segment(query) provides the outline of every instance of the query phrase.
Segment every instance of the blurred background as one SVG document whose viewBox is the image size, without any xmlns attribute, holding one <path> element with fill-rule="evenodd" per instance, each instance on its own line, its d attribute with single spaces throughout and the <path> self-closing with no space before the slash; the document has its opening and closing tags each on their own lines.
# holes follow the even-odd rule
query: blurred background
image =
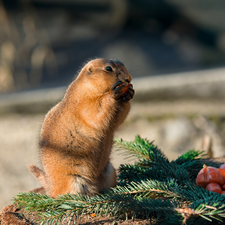
<svg viewBox="0 0 225 225">
<path fill-rule="evenodd" d="M 33 164 L 39 165 L 38 150 L 38 138 L 42 122 L 47 111 L 62 98 L 67 86 L 74 78 L 87 60 L 100 57 L 117 59 L 123 62 L 133 77 L 133 82 L 136 93 L 135 97 L 132 101 L 132 109 L 128 118 L 116 136 L 130 141 L 138 134 L 156 143 L 171 160 L 192 148 L 206 150 L 209 157 L 221 157 L 225 155 L 225 142 L 224 138 L 225 130 L 225 87 L 225 2 L 220 0 L 73 0 L 0 0 L 0 196 L 1 200 L 0 208 L 10 203 L 12 198 L 19 192 L 30 190 L 41 185 L 31 176 L 26 165 Z M 124 160 L 115 150 L 112 155 L 113 163 L 117 169 L 121 163 L 131 162 Z"/>
<path fill-rule="evenodd" d="M 152 76 L 177 72 L 213 68 L 223 66 L 225 58 L 225 18 L 224 10 L 225 4 L 222 0 L 187 0 L 181 1 L 175 0 L 80 0 L 0 0 L 0 71 L 1 75 L 0 86 L 0 93 L 12 91 L 26 90 L 35 88 L 54 87 L 68 84 L 82 64 L 89 59 L 100 57 L 116 58 L 124 62 L 134 77 L 145 76 Z"/>
</svg>

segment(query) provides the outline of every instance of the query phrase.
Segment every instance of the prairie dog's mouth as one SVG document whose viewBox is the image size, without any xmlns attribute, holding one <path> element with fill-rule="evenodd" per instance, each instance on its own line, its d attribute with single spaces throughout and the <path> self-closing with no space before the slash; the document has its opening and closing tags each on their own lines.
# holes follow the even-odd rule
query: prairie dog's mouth
<svg viewBox="0 0 225 225">
<path fill-rule="evenodd" d="M 125 83 L 127 84 L 123 87 L 129 88 L 129 87 L 133 88 L 133 84 L 129 82 L 130 83 Z"/>
</svg>

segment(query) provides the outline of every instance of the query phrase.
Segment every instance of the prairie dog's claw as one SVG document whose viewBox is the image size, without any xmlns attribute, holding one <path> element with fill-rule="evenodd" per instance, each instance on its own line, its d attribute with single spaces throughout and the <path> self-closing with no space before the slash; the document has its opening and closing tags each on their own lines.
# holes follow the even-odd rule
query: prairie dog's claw
<svg viewBox="0 0 225 225">
<path fill-rule="evenodd" d="M 126 102 L 133 98 L 134 92 L 133 85 L 131 84 L 130 83 L 125 86 L 125 84 L 121 81 L 116 82 L 113 86 L 112 89 L 114 93 L 114 98 L 119 101 Z"/>
</svg>

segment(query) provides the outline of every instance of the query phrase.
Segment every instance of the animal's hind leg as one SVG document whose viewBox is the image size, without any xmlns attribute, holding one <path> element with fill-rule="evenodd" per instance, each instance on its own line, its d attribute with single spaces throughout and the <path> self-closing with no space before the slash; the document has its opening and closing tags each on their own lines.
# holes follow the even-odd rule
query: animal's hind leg
<svg viewBox="0 0 225 225">
<path fill-rule="evenodd" d="M 99 191 L 103 191 L 105 189 L 109 189 L 116 186 L 117 184 L 117 176 L 115 168 L 114 168 L 110 162 L 109 162 L 106 167 L 102 175 L 100 180 Z"/>
<path fill-rule="evenodd" d="M 74 194 L 79 193 L 83 195 L 94 196 L 92 195 L 98 194 L 99 190 L 98 189 L 98 185 L 96 181 L 96 180 L 93 182 L 85 177 L 79 176 L 74 175 L 73 180 L 72 186 L 73 192 Z"/>
</svg>

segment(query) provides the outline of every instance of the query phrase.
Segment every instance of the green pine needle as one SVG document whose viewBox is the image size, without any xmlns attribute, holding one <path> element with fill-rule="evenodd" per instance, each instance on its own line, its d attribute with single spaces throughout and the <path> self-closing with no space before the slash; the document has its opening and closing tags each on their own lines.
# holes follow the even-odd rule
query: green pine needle
<svg viewBox="0 0 225 225">
<path fill-rule="evenodd" d="M 115 145 L 118 150 L 126 150 L 129 154 L 130 156 L 134 156 L 138 158 L 139 159 L 145 159 L 149 160 L 154 153 L 155 152 L 157 151 L 158 152 L 166 158 L 162 152 L 152 143 L 154 142 L 150 142 L 146 139 L 143 139 L 138 135 L 136 136 L 134 141 L 125 141 L 122 139 L 117 139 L 117 137 L 114 141 Z"/>
</svg>

